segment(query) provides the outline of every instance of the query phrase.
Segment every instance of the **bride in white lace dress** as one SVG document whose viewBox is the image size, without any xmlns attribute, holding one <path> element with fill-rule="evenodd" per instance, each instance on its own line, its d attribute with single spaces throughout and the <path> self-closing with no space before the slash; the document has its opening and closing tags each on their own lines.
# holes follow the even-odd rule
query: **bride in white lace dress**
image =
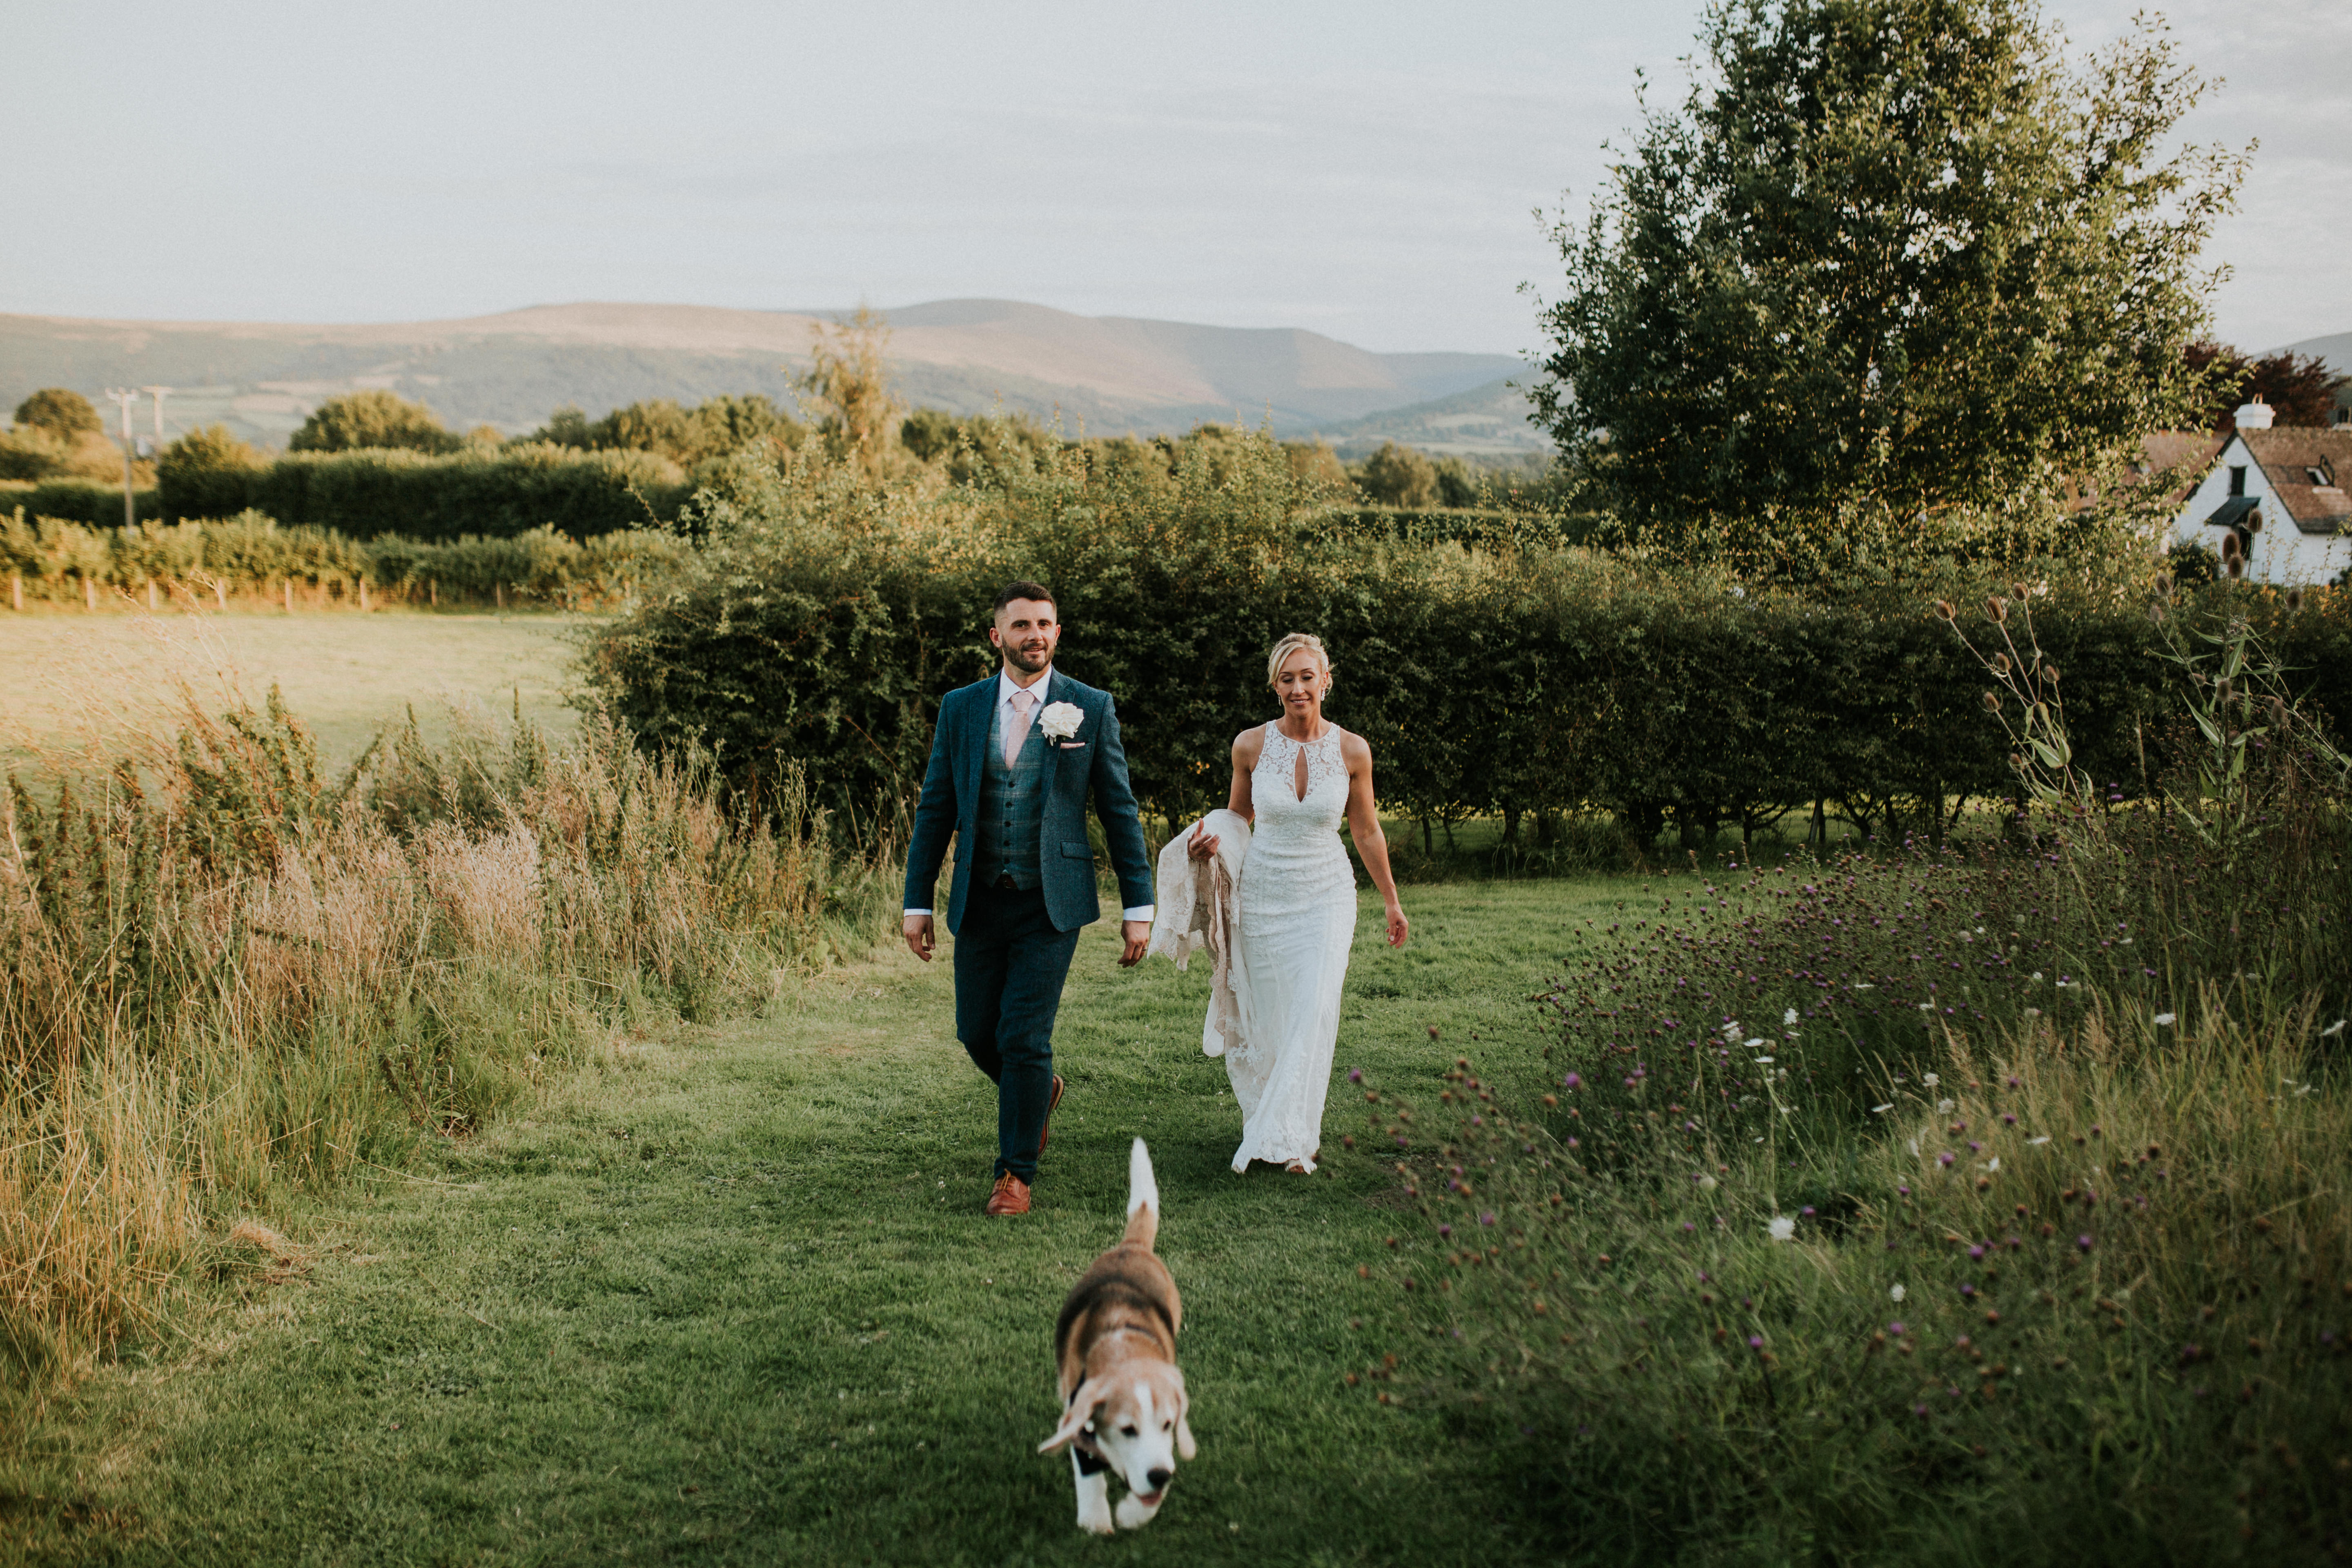
<svg viewBox="0 0 2352 1568">
<path fill-rule="evenodd" d="M 1318 637 L 1293 632 L 1276 644 L 1268 661 L 1268 679 L 1283 707 L 1281 719 L 1244 731 L 1234 742 L 1230 810 L 1254 825 L 1238 883 L 1234 989 L 1240 1010 L 1240 1041 L 1223 1054 L 1244 1127 L 1232 1166 L 1240 1173 L 1255 1159 L 1308 1174 L 1315 1168 L 1339 1018 L 1342 987 L 1357 917 L 1357 890 L 1350 861 L 1337 831 L 1344 816 L 1358 853 L 1385 901 L 1387 942 L 1403 946 L 1410 926 L 1400 906 L 1374 803 L 1371 754 L 1365 741 L 1324 719 L 1321 705 L 1332 684 L 1331 665 Z M 1215 854 L 1217 838 L 1197 828 L 1188 848 L 1196 859 Z"/>
</svg>

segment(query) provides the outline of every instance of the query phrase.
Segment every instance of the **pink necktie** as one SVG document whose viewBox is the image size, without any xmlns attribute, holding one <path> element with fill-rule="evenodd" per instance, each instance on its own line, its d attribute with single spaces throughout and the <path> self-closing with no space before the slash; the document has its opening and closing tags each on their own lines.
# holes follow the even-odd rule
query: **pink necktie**
<svg viewBox="0 0 2352 1568">
<path fill-rule="evenodd" d="M 1005 726 L 1003 761 L 1008 769 L 1013 767 L 1024 742 L 1029 725 L 1029 710 L 1034 699 L 1032 693 L 1024 689 L 1016 689 L 1011 699 L 1014 708 L 1014 716 L 1011 723 Z"/>
</svg>

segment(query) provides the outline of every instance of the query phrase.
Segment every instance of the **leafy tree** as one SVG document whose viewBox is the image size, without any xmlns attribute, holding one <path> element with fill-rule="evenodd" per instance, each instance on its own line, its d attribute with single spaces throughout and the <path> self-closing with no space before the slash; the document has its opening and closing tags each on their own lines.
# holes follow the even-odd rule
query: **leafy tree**
<svg viewBox="0 0 2352 1568">
<path fill-rule="evenodd" d="M 2230 205 L 2245 160 L 2215 146 L 2164 153 L 2169 131 L 2205 88 L 2151 21 L 2077 69 L 2031 0 L 1717 0 L 1702 26 L 1698 79 L 1678 114 L 1653 113 L 1584 226 L 1556 226 L 1567 288 L 1541 317 L 1551 345 L 1537 416 L 1634 524 L 1827 514 L 1841 505 L 1874 505 L 1906 515 L 2046 489 L 2054 473 L 2089 471 L 2146 430 L 2180 424 L 2198 398 L 2183 353 L 2213 278 L 2196 260 L 2216 216 Z"/>
<path fill-rule="evenodd" d="M 813 329 L 812 368 L 796 383 L 819 417 L 819 426 L 840 451 L 851 456 L 870 478 L 885 469 L 904 405 L 890 390 L 884 352 L 889 331 L 884 317 L 862 304 L 849 321 Z"/>
<path fill-rule="evenodd" d="M 320 405 L 290 437 L 288 445 L 290 451 L 331 452 L 359 449 L 407 448 L 436 453 L 454 451 L 460 439 L 446 429 L 429 407 L 383 389 L 365 389 L 332 397 Z"/>
<path fill-rule="evenodd" d="M 1436 504 L 1440 493 L 1436 466 L 1421 451 L 1388 441 L 1362 464 L 1357 480 L 1369 498 L 1381 504 L 1407 508 L 1425 508 Z"/>
<path fill-rule="evenodd" d="M 723 395 L 708 399 L 691 410 L 690 422 L 696 458 L 680 461 L 700 461 L 762 446 L 777 456 L 798 447 L 806 428 L 763 395 Z"/>
<path fill-rule="evenodd" d="M 527 437 L 528 441 L 568 447 L 582 450 L 592 449 L 595 443 L 594 430 L 581 408 L 573 405 L 566 405 L 554 409 L 546 425 Z"/>
<path fill-rule="evenodd" d="M 1281 445 L 1294 478 L 1346 492 L 1352 483 L 1342 462 L 1328 444 L 1318 439 L 1312 442 L 1286 442 Z"/>
<path fill-rule="evenodd" d="M 51 387 L 36 391 L 16 406 L 14 416 L 16 426 L 44 431 L 70 447 L 85 435 L 103 436 L 103 424 L 92 405 L 80 394 L 69 389 Z"/>
<path fill-rule="evenodd" d="M 167 445 L 158 459 L 159 475 L 175 472 L 214 472 L 234 469 L 248 470 L 262 468 L 266 461 L 255 447 L 234 436 L 224 424 L 215 423 L 190 431 Z"/>
<path fill-rule="evenodd" d="M 2284 351 L 2255 358 L 2226 343 L 2204 342 L 2190 344 L 2183 353 L 2187 365 L 2205 376 L 2210 390 L 2199 426 L 2226 436 L 2235 430 L 2234 409 L 2258 396 L 2272 407 L 2277 426 L 2320 426 L 2332 423 L 2339 392 L 2352 384 L 2352 376 L 2337 374 L 2322 359 Z"/>
<path fill-rule="evenodd" d="M 1439 504 L 1448 508 L 1465 508 L 1476 505 L 1479 499 L 1479 481 L 1460 456 L 1448 456 L 1435 464 Z"/>
</svg>

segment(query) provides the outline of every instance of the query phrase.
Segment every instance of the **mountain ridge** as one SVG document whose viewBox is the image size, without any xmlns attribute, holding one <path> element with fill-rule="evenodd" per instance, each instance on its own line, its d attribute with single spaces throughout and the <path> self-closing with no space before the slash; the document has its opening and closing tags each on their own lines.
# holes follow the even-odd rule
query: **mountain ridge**
<svg viewBox="0 0 2352 1568">
<path fill-rule="evenodd" d="M 378 385 L 425 402 L 455 426 L 488 423 L 512 434 L 540 425 L 557 405 L 574 403 L 592 414 L 649 396 L 691 402 L 722 393 L 762 393 L 789 405 L 814 330 L 845 312 L 578 300 L 473 317 L 394 323 L 215 322 L 0 315 L 0 398 L 11 404 L 39 385 L 68 385 L 95 396 L 109 385 L 160 384 L 179 388 L 165 406 L 170 428 L 218 417 L 247 438 L 279 442 L 318 402 L 335 393 Z M 929 301 L 882 313 L 892 328 L 887 354 L 902 396 L 965 415 L 998 407 L 1105 430 L 1154 432 L 1236 417 L 1292 435 L 1465 392 L 1518 366 L 1511 355 L 1436 353 L 1376 353 L 1301 328 L 1226 328 L 1134 317 L 1089 317 L 1020 301 L 975 299 Z"/>
</svg>

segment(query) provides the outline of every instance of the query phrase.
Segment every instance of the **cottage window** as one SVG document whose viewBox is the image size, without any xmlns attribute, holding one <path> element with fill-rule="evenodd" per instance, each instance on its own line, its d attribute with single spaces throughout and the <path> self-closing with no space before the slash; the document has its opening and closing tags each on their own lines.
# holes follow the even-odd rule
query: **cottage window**
<svg viewBox="0 0 2352 1568">
<path fill-rule="evenodd" d="M 2242 497 L 2246 492 L 2246 467 L 2234 465 L 2230 467 L 2229 496 L 2233 497 Z"/>
</svg>

